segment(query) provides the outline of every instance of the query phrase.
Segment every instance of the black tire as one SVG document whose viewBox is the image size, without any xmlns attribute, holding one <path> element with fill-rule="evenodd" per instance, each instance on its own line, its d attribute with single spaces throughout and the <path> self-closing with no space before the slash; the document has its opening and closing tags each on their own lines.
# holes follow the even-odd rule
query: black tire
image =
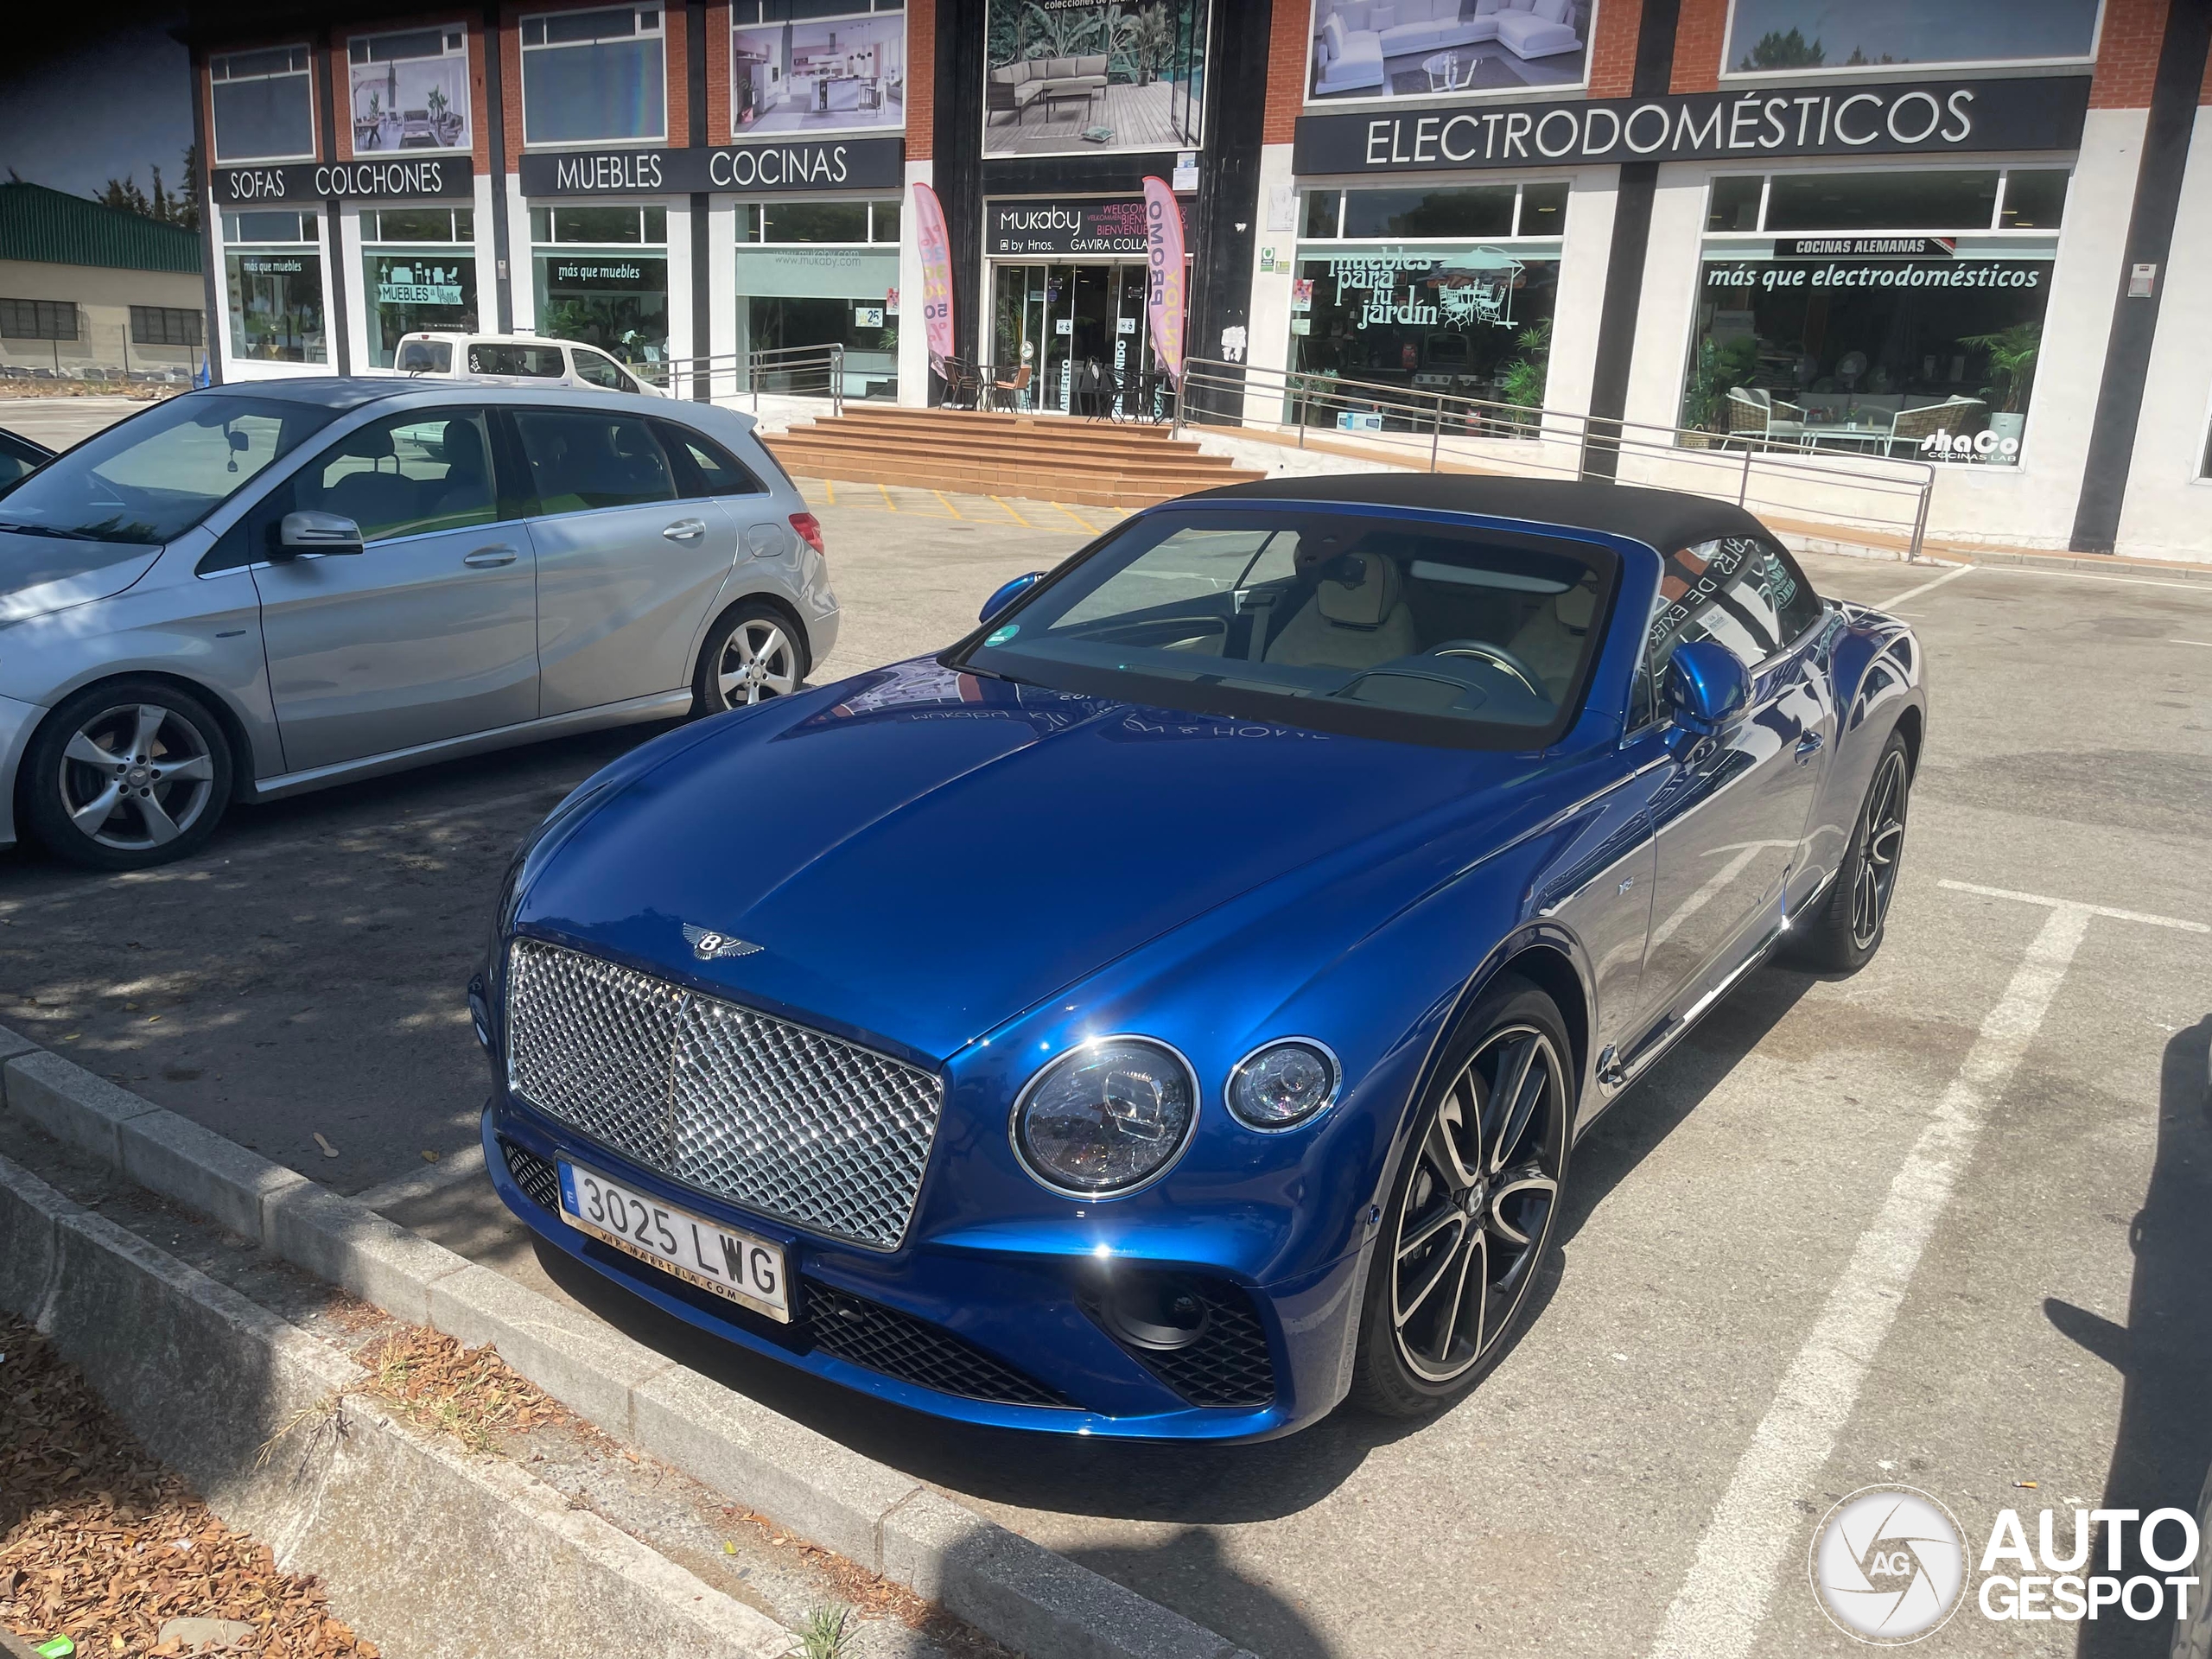
<svg viewBox="0 0 2212 1659">
<path fill-rule="evenodd" d="M 1846 855 L 1817 912 L 1792 926 L 1781 955 L 1787 963 L 1815 971 L 1852 973 L 1865 966 L 1879 950 L 1902 858 L 1912 779 L 1910 753 L 1902 734 L 1892 731 L 1879 754 Z"/>
<path fill-rule="evenodd" d="M 210 839 L 230 803 L 234 760 L 223 726 L 205 700 L 164 681 L 127 679 L 87 688 L 62 702 L 41 726 L 26 753 L 17 785 L 28 830 L 54 856 L 86 868 L 115 871 L 146 868 L 188 856 Z"/>
<path fill-rule="evenodd" d="M 1553 1255 L 1570 1148 L 1577 1080 L 1571 1045 L 1558 1009 L 1547 995 L 1518 976 L 1501 975 L 1461 1020 L 1415 1117 L 1370 1261 L 1352 1389 L 1355 1402 L 1382 1415 L 1412 1418 L 1437 1411 L 1467 1392 L 1498 1361 L 1530 1315 L 1532 1293 Z M 1521 1077 L 1525 1108 L 1512 1122 L 1508 1082 Z"/>
<path fill-rule="evenodd" d="M 728 610 L 710 628 L 695 671 L 694 707 L 696 715 L 709 715 L 796 691 L 802 686 L 811 666 L 805 634 L 784 611 L 763 601 L 750 600 Z M 755 671 L 761 663 L 769 665 L 766 672 Z"/>
</svg>

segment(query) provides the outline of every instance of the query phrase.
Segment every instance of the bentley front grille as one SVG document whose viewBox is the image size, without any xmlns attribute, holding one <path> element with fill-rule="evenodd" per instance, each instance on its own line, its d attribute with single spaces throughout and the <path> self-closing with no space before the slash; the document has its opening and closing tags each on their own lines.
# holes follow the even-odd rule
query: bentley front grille
<svg viewBox="0 0 2212 1659">
<path fill-rule="evenodd" d="M 564 947 L 520 938 L 512 945 L 507 974 L 507 1068 L 510 1088 L 531 1103 L 622 1155 L 702 1192 L 798 1226 L 885 1251 L 899 1245 L 916 1202 L 939 1116 L 942 1090 L 937 1076 L 839 1039 Z"/>
</svg>

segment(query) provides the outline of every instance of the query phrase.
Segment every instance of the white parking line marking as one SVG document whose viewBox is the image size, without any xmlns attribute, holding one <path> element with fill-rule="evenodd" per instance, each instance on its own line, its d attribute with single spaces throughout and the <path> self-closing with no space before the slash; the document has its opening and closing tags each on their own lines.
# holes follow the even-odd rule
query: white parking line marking
<svg viewBox="0 0 2212 1659">
<path fill-rule="evenodd" d="M 388 1180 L 356 1194 L 357 1201 L 378 1212 L 404 1203 L 428 1196 L 454 1185 L 481 1177 L 485 1170 L 485 1157 L 480 1142 L 442 1160 L 439 1163 Z"/>
<path fill-rule="evenodd" d="M 2212 933 L 2212 925 L 2052 897 L 1942 879 L 1937 884 L 1945 889 L 2045 906 L 2080 909 L 2097 917 L 2202 933 Z"/>
<path fill-rule="evenodd" d="M 2099 917 L 2212 933 L 2203 924 L 1944 880 L 1944 888 L 2043 906 L 2051 911 L 1894 1179 L 1879 1212 L 1864 1233 L 1743 1455 L 1699 1542 L 1695 1560 L 1649 1650 L 1649 1659 L 1741 1659 L 1755 1638 L 1783 1558 L 1801 1538 L 1802 1521 L 1796 1508 L 1832 1454 L 1872 1360 L 1902 1305 L 1924 1249 L 1968 1163 L 1990 1109 L 2001 1097 L 2047 1014 L 2092 918 Z"/>
<path fill-rule="evenodd" d="M 1943 575 L 1900 593 L 1888 601 L 1877 604 L 1873 608 L 1885 611 L 1891 610 L 1896 606 L 1973 572 L 1977 568 L 1971 565 L 1961 565 L 1947 571 Z"/>
<path fill-rule="evenodd" d="M 2024 575 L 2057 579 L 2071 579 L 2128 585 L 2143 585 L 2181 589 L 2212 598 L 2212 583 L 2202 581 L 2168 580 L 2104 575 L 2072 569 L 2048 570 L 2028 566 L 1999 565 L 1972 566 L 1992 574 Z"/>
<path fill-rule="evenodd" d="M 2173 639 L 2166 642 L 2171 643 L 2179 643 L 2199 646 L 2212 647 L 2212 641 L 2202 641 L 2178 639 Z"/>
</svg>

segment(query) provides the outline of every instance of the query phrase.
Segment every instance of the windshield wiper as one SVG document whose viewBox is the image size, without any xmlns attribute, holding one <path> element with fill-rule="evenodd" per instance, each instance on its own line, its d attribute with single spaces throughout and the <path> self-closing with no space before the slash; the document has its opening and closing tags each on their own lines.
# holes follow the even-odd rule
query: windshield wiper
<svg viewBox="0 0 2212 1659">
<path fill-rule="evenodd" d="M 105 538 L 82 531 L 36 524 L 0 521 L 0 531 L 63 539 L 99 541 Z"/>
</svg>

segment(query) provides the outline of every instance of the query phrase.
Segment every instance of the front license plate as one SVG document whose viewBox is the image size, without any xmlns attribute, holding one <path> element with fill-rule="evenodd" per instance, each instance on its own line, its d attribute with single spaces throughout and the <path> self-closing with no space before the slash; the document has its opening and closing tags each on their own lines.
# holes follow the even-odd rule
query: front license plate
<svg viewBox="0 0 2212 1659">
<path fill-rule="evenodd" d="M 558 1160 L 563 1219 L 569 1224 L 696 1286 L 786 1323 L 791 1318 L 784 1252 L 779 1246 L 632 1192 L 601 1174 Z"/>
</svg>

